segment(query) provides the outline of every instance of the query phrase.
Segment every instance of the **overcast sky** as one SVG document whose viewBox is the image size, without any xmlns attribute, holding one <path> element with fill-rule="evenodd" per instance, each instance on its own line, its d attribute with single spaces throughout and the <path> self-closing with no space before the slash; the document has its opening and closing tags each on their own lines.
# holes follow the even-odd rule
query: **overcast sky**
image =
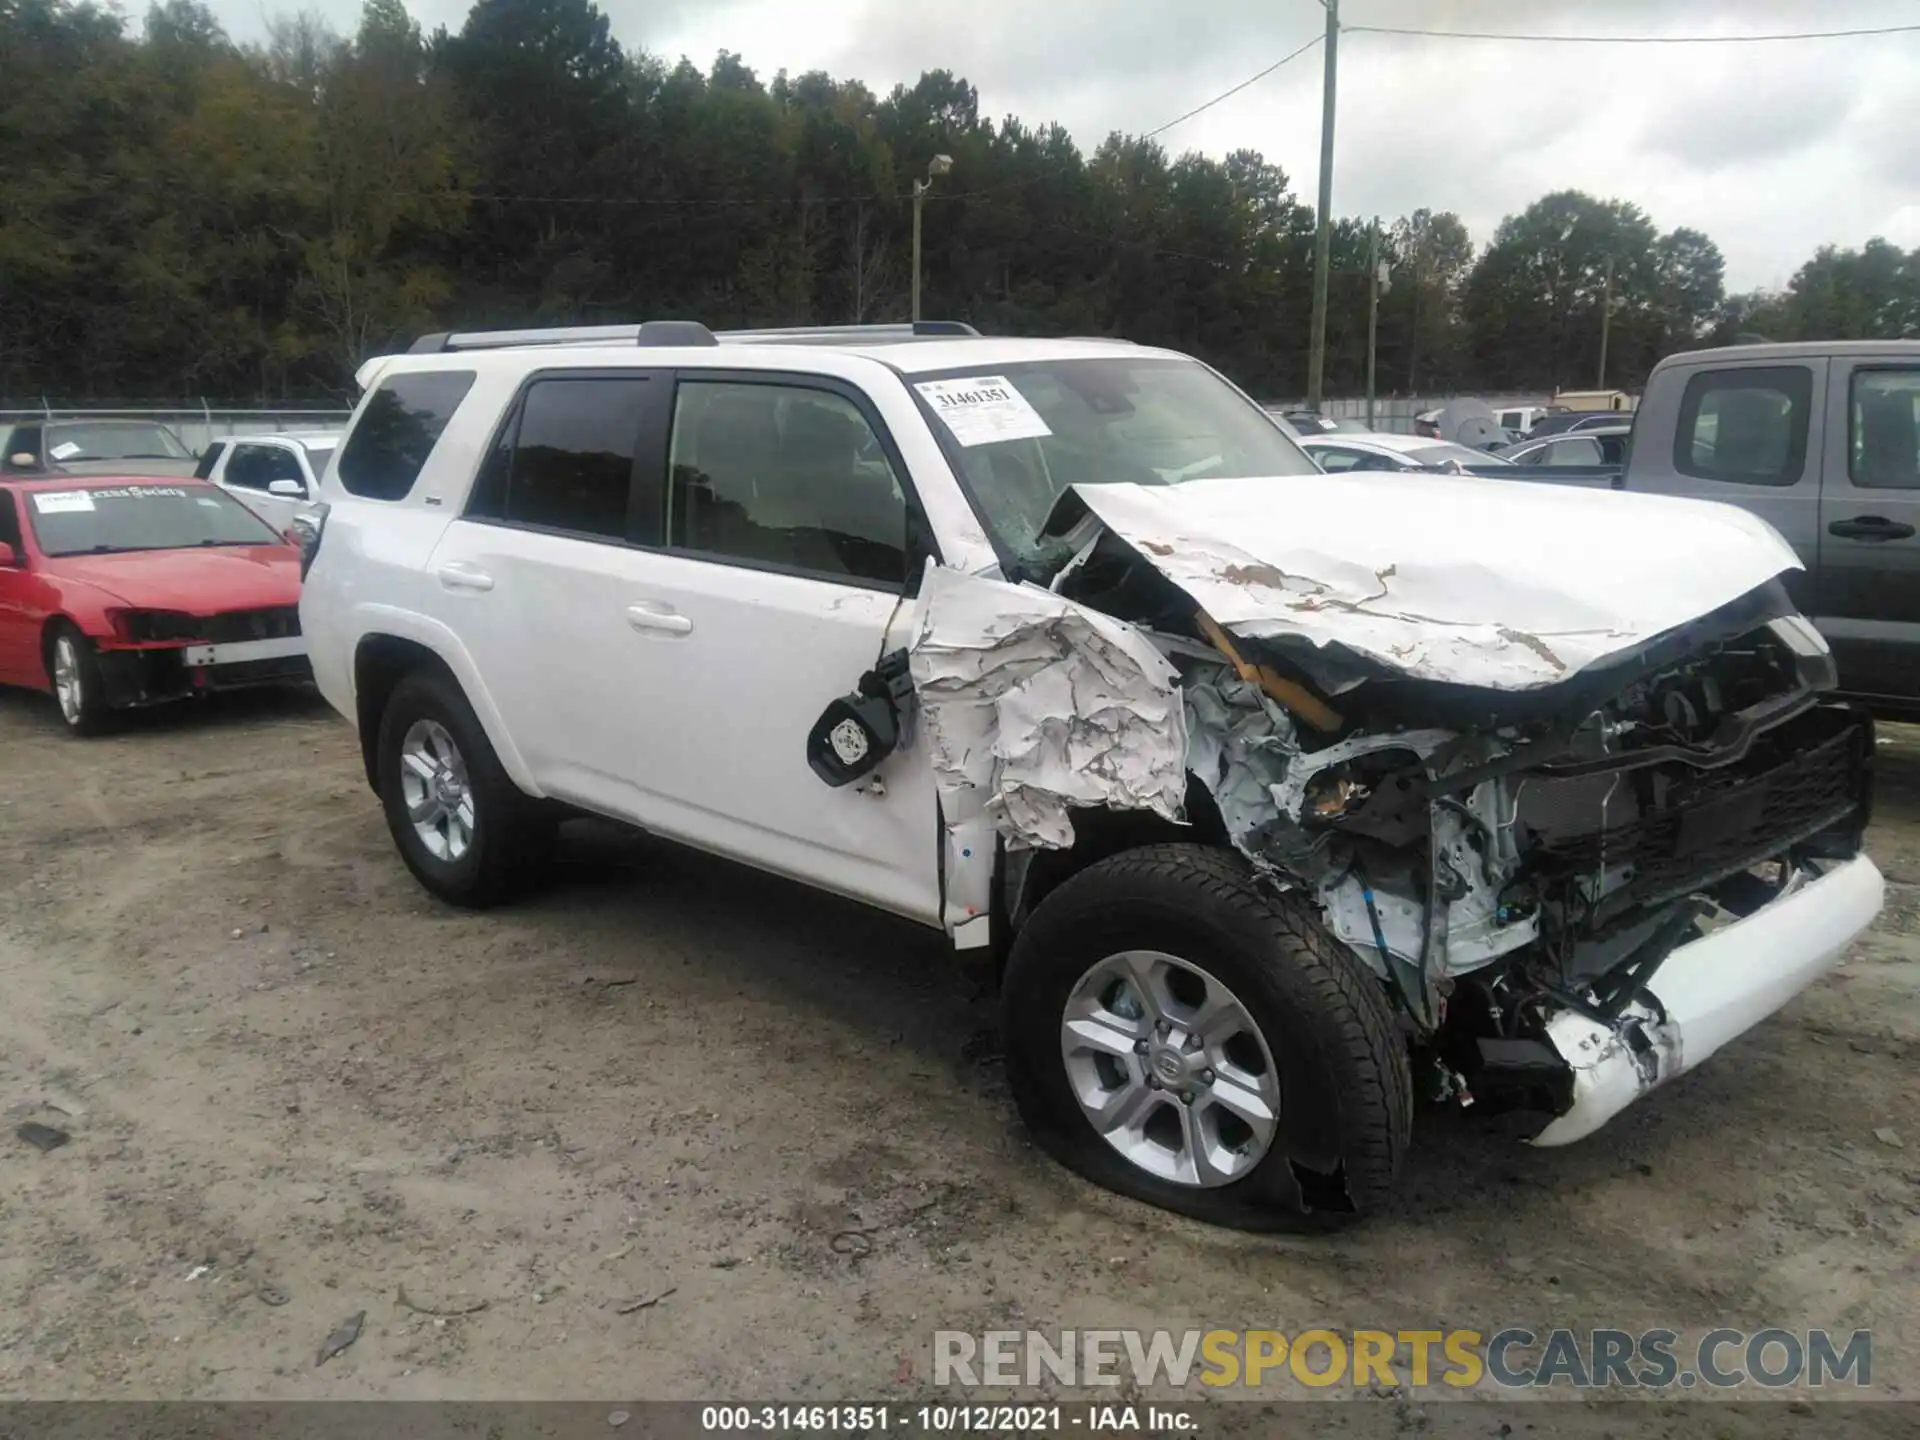
<svg viewBox="0 0 1920 1440">
<path fill-rule="evenodd" d="M 1854 247 L 1879 234 L 1907 248 L 1920 247 L 1920 34 L 1745 45 L 1586 45 L 1454 40 L 1353 33 L 1341 37 L 1334 213 L 1394 217 L 1421 207 L 1458 212 L 1481 245 L 1501 219 L 1551 189 L 1571 187 L 1638 202 L 1663 230 L 1687 224 L 1707 232 L 1726 254 L 1730 290 L 1781 286 L 1821 242 Z M 721 48 L 737 52 L 763 76 L 820 68 L 883 93 L 931 68 L 949 68 L 978 87 L 983 115 L 1064 123 L 1087 149 L 1113 130 L 1148 131 L 1229 88 L 1323 29 L 1320 0 L 985 0 L 923 5 L 904 0 L 600 0 L 622 45 L 708 65 Z M 1345 24 L 1554 34 L 1733 34 L 1920 23 L 1920 0 L 1341 0 Z M 1321 59 L 1318 46 L 1266 79 L 1160 137 L 1171 151 L 1257 149 L 1284 168 L 1310 204 L 1317 186 Z M 267 15 L 302 0 L 211 0 L 236 40 L 260 39 Z M 468 0 L 408 0 L 424 28 L 463 23 Z M 355 28 L 361 0 L 303 0 L 344 32 Z"/>
</svg>

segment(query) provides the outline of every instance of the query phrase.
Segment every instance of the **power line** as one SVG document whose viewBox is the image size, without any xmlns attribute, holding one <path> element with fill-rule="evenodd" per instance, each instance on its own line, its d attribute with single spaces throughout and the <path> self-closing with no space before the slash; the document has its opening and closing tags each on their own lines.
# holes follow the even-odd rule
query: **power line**
<svg viewBox="0 0 1920 1440">
<path fill-rule="evenodd" d="M 1323 36 L 1316 36 L 1275 62 L 1226 91 L 1153 130 L 1145 132 L 1139 139 L 1151 139 L 1221 103 L 1260 81 L 1322 42 Z"/>
<path fill-rule="evenodd" d="M 1360 24 L 1341 26 L 1344 32 L 1427 38 L 1545 43 L 1662 45 L 1671 44 L 1743 44 L 1834 39 L 1890 35 L 1920 32 L 1920 23 L 1833 30 L 1752 34 L 1715 34 L 1673 35 L 1651 34 L 1619 35 L 1510 33 L 1424 29 Z"/>
</svg>

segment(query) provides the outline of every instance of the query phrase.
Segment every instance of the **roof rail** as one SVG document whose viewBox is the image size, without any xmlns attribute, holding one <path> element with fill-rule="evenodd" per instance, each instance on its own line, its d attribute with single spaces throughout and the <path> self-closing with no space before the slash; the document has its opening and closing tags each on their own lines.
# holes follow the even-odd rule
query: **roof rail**
<svg viewBox="0 0 1920 1440">
<path fill-rule="evenodd" d="M 682 320 L 657 320 L 636 324 L 540 328 L 469 332 L 439 332 L 422 336 L 409 347 L 408 353 L 440 353 L 472 350 L 566 345 L 629 344 L 648 346 L 710 346 L 718 343 L 709 328 L 699 322 Z"/>
<path fill-rule="evenodd" d="M 922 320 L 913 322 L 830 326 L 811 326 L 737 330 L 716 332 L 720 341 L 740 343 L 885 343 L 931 338 L 978 337 L 981 332 L 966 322 L 943 320 Z"/>
<path fill-rule="evenodd" d="M 421 336 L 409 347 L 408 354 L 442 353 L 488 349 L 570 345 L 711 346 L 726 341 L 732 343 L 880 343 L 942 337 L 978 337 L 979 331 L 962 321 L 926 320 L 907 323 L 755 329 L 714 332 L 698 321 L 654 320 L 636 324 L 518 329 L 493 331 L 437 332 Z"/>
</svg>

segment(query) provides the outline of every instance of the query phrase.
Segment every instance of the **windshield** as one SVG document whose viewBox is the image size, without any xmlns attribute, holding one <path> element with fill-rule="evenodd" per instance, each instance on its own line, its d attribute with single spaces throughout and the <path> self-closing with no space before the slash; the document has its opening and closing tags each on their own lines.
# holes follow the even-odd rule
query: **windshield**
<svg viewBox="0 0 1920 1440">
<path fill-rule="evenodd" d="M 1197 362 L 1121 354 L 1116 356 L 1003 365 L 912 378 L 911 383 L 935 419 L 933 426 L 1000 541 L 1023 561 L 1041 558 L 1039 535 L 1060 496 L 1072 485 L 1126 482 L 1168 486 L 1199 479 L 1313 475 L 1318 469 L 1274 419 Z"/>
<path fill-rule="evenodd" d="M 1430 446 L 1419 447 L 1402 452 L 1409 462 L 1425 467 L 1436 467 L 1456 463 L 1463 465 L 1506 464 L 1511 463 L 1501 456 L 1444 441 Z"/>
<path fill-rule="evenodd" d="M 155 423 L 62 423 L 48 426 L 46 430 L 47 457 L 54 462 L 136 459 L 162 459 L 190 461 L 195 457 L 165 426 Z"/>
<path fill-rule="evenodd" d="M 214 487 L 150 486 L 140 485 L 57 491 L 29 491 L 27 509 L 40 550 L 49 557 L 93 553 L 111 553 L 221 546 L 252 546 L 282 543 L 281 537 L 245 507 Z"/>
</svg>

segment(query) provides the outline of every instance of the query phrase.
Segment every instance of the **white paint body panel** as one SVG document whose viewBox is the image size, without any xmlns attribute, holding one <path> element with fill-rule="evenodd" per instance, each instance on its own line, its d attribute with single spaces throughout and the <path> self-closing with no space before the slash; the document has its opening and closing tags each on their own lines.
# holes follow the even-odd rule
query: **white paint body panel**
<svg viewBox="0 0 1920 1440">
<path fill-rule="evenodd" d="M 183 663 L 186 667 L 199 668 L 264 659 L 292 657 L 305 654 L 306 640 L 299 636 L 281 638 L 191 646 L 184 650 Z"/>
<path fill-rule="evenodd" d="M 1574 1104 L 1532 1139 L 1536 1146 L 1559 1146 L 1584 1138 L 1643 1095 L 1704 1062 L 1728 1042 L 1749 1030 L 1829 971 L 1881 911 L 1885 882 L 1871 859 L 1862 855 L 1739 921 L 1673 951 L 1649 985 L 1667 1012 L 1664 1023 L 1650 1008 L 1638 1004 L 1629 1011 L 1654 1046 L 1638 1058 L 1618 1033 L 1582 1015 L 1566 1012 L 1549 1023 L 1548 1036 L 1574 1072 Z"/>
<path fill-rule="evenodd" d="M 1321 647 L 1334 642 L 1419 678 L 1511 690 L 1546 686 L 1709 612 L 1800 564 L 1791 549 L 1767 523 L 1737 507 L 1670 497 L 1579 490 L 1468 477 L 1355 472 L 1343 475 L 1193 481 L 1167 488 L 1120 484 L 1077 487 L 1092 512 L 1230 630 L 1249 637 L 1298 635 Z"/>
</svg>

